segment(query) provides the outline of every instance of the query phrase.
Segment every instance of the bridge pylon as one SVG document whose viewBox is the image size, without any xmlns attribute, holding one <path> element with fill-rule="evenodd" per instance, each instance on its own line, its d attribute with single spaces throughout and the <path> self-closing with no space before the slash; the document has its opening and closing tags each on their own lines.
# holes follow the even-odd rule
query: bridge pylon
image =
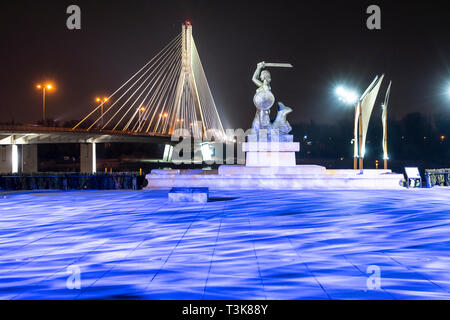
<svg viewBox="0 0 450 320">
<path fill-rule="evenodd" d="M 194 106 L 197 119 L 201 119 L 197 123 L 192 125 L 192 131 L 194 136 L 201 136 L 206 133 L 206 129 L 203 124 L 204 122 L 202 109 L 193 68 L 193 55 L 192 51 L 193 47 L 192 26 L 189 22 L 182 25 L 182 36 L 181 40 L 182 44 L 182 52 L 181 56 L 182 62 L 181 71 L 177 85 L 175 103 L 175 110 L 174 114 L 178 120 L 181 118 L 181 109 L 182 97 L 190 92 L 192 93 L 194 100 Z M 168 134 L 172 134 L 176 126 L 176 121 L 174 121 L 172 126 Z"/>
</svg>

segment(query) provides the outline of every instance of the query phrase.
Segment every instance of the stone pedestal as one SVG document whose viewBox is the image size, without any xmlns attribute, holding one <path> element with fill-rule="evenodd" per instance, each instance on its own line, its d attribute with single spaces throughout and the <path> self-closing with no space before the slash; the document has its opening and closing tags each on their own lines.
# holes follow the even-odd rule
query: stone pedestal
<svg viewBox="0 0 450 320">
<path fill-rule="evenodd" d="M 285 166 L 287 167 L 256 167 L 233 165 L 223 165 L 218 168 L 218 172 L 219 176 L 236 177 L 248 176 L 249 177 L 256 176 L 260 177 L 263 176 L 267 177 L 282 176 L 298 176 L 302 175 L 315 176 L 324 176 L 327 172 L 326 168 L 321 166 L 313 165 Z M 152 173 L 155 171 L 154 169 Z"/>
<path fill-rule="evenodd" d="M 269 167 L 221 166 L 218 173 L 200 174 L 193 175 L 183 174 L 160 174 L 153 172 L 146 176 L 148 183 L 147 190 L 169 190 L 173 188 L 209 188 L 209 190 L 365 190 L 369 189 L 376 190 L 402 190 L 403 174 L 397 174 L 384 170 L 364 170 L 364 174 L 360 174 L 360 170 L 330 170 L 317 166 L 301 166 L 281 168 Z M 206 201 L 206 191 L 197 195 L 183 191 L 180 195 L 172 194 L 172 201 L 181 201 L 185 202 L 196 201 Z"/>
<path fill-rule="evenodd" d="M 295 153 L 300 151 L 300 144 L 295 142 L 248 142 L 243 144 L 243 150 L 246 154 L 246 166 L 251 167 L 296 167 L 296 160 Z"/>
</svg>

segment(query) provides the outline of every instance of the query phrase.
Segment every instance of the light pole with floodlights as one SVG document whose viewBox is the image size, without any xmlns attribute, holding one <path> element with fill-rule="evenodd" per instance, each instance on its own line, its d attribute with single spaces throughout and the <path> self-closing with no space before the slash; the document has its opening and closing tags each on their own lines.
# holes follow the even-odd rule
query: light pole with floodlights
<svg viewBox="0 0 450 320">
<path fill-rule="evenodd" d="M 42 90 L 43 96 L 43 119 L 42 117 L 44 123 L 46 120 L 46 104 L 45 106 L 46 100 L 46 92 L 47 90 L 51 90 L 55 87 L 50 83 L 49 83 L 42 85 L 40 84 L 36 85 L 36 88 L 40 90 Z"/>
<path fill-rule="evenodd" d="M 101 106 L 101 125 L 103 128 L 104 120 L 104 104 L 108 102 L 109 99 L 106 97 L 105 97 L 102 99 L 98 97 L 96 98 L 96 102 L 101 103 L 100 108 Z"/>
</svg>

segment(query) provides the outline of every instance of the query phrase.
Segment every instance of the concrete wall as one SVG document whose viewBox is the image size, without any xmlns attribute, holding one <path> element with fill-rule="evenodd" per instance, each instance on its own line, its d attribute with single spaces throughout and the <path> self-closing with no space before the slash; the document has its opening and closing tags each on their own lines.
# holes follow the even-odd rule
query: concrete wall
<svg viewBox="0 0 450 320">
<path fill-rule="evenodd" d="M 34 173 L 38 172 L 38 154 L 37 150 L 38 146 L 35 144 L 32 144 L 28 145 L 22 145 L 22 172 L 25 173 Z"/>
<path fill-rule="evenodd" d="M 0 145 L 0 173 L 11 173 L 12 171 L 12 146 L 10 145 Z"/>
</svg>

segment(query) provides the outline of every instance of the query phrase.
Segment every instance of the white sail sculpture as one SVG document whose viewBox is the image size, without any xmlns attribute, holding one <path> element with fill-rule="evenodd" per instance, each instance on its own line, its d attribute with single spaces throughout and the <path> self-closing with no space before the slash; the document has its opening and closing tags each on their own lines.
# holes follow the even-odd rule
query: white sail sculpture
<svg viewBox="0 0 450 320">
<path fill-rule="evenodd" d="M 385 100 L 382 106 L 382 114 L 383 134 L 383 151 L 384 169 L 387 169 L 387 162 L 389 158 L 388 154 L 387 141 L 387 110 L 390 96 L 390 92 L 392 83 L 392 80 L 389 84 L 388 88 L 386 93 Z"/>
<path fill-rule="evenodd" d="M 377 83 L 367 96 L 363 100 L 361 103 L 362 125 L 362 147 L 360 151 L 360 157 L 364 158 L 365 154 L 365 146 L 368 128 L 370 119 L 379 91 L 382 82 L 384 78 L 384 74 L 378 81 Z"/>
<path fill-rule="evenodd" d="M 354 139 L 354 167 L 355 171 L 358 167 L 357 161 L 360 155 L 359 154 L 359 142 L 362 138 L 362 126 L 359 125 L 361 121 L 360 122 L 361 112 L 361 103 L 377 82 L 378 81 L 378 77 L 377 75 L 370 85 L 362 95 L 355 108 Z"/>
<path fill-rule="evenodd" d="M 361 98 L 355 112 L 355 170 L 356 168 L 356 158 L 359 158 L 359 169 L 363 169 L 363 161 L 365 154 L 365 146 L 370 118 L 384 77 L 384 73 L 380 78 L 376 77 L 375 79 L 361 97 Z"/>
</svg>

